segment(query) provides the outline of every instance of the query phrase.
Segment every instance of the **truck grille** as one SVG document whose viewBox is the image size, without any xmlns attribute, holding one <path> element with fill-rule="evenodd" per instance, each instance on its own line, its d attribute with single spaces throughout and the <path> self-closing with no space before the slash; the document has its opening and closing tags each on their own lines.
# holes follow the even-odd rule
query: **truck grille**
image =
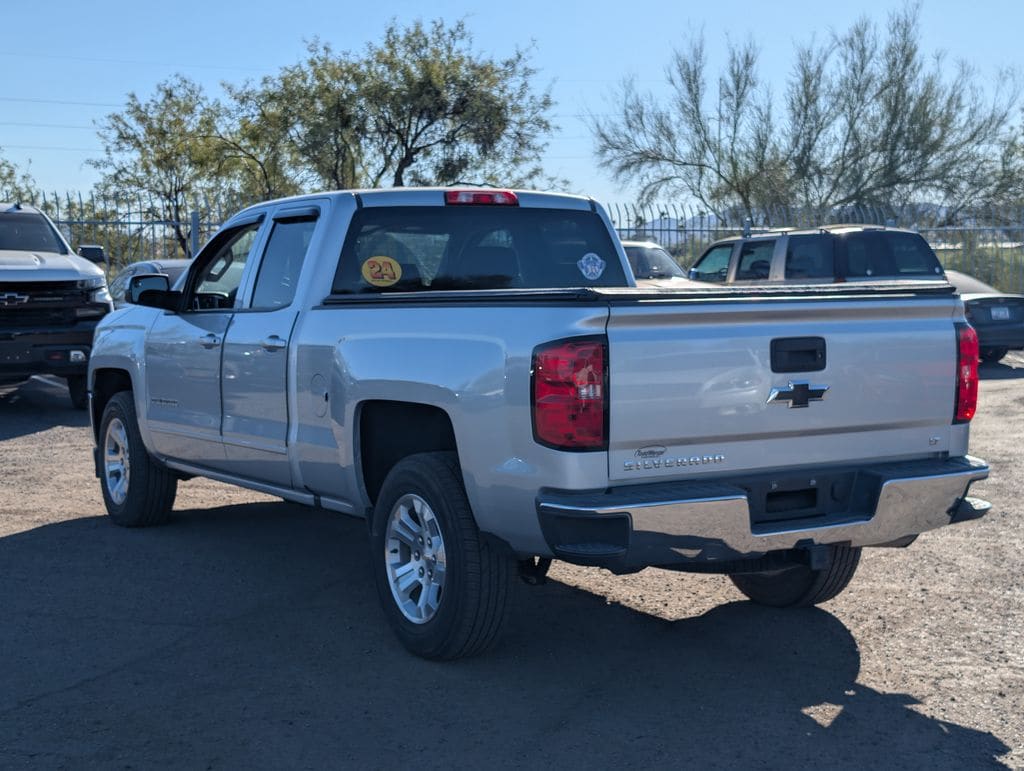
<svg viewBox="0 0 1024 771">
<path fill-rule="evenodd" d="M 9 329 L 73 325 L 79 320 L 75 310 L 89 305 L 89 289 L 80 288 L 77 281 L 30 282 L 0 282 L 0 328 Z"/>
<path fill-rule="evenodd" d="M 11 328 L 74 324 L 77 320 L 73 308 L 34 308 L 24 305 L 14 309 L 8 308 L 0 308 L 0 328 Z"/>
<path fill-rule="evenodd" d="M 76 306 L 88 303 L 89 289 L 78 288 L 78 281 L 55 281 L 53 282 L 0 282 L 0 298 L 12 295 L 21 297 L 28 296 L 28 301 L 10 305 L 0 302 L 0 308 L 13 309 L 26 309 L 33 306 L 37 307 L 44 306 L 51 307 Z"/>
</svg>

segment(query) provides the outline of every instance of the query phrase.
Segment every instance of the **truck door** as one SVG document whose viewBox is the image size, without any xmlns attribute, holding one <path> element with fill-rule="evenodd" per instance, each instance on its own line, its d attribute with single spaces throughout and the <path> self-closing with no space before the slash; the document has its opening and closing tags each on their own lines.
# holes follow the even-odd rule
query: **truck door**
<svg viewBox="0 0 1024 771">
<path fill-rule="evenodd" d="M 228 469 L 236 475 L 286 487 L 292 484 L 287 447 L 289 418 L 288 375 L 289 342 L 298 312 L 294 299 L 300 272 L 316 227 L 320 209 L 306 205 L 302 208 L 283 207 L 276 212 L 247 302 L 235 315 L 226 335 L 223 359 L 223 436 Z"/>
<path fill-rule="evenodd" d="M 165 312 L 158 318 L 147 336 L 145 346 L 147 397 L 147 418 L 156 451 L 171 458 L 214 468 L 223 468 L 225 457 L 221 435 L 221 360 L 224 338 L 235 311 L 234 306 L 245 266 L 259 229 L 262 218 L 222 231 L 199 254 L 186 282 L 180 312 Z"/>
</svg>

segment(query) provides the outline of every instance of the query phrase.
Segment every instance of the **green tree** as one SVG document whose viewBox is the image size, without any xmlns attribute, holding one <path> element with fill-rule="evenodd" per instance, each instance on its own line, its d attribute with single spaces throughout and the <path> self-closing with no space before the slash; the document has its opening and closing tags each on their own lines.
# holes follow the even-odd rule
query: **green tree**
<svg viewBox="0 0 1024 771">
<path fill-rule="evenodd" d="M 525 185 L 541 176 L 539 160 L 552 126 L 547 116 L 553 104 L 548 93 L 536 93 L 532 85 L 536 72 L 530 65 L 528 53 L 520 50 L 501 60 L 475 53 L 471 35 L 462 22 L 447 26 L 439 20 L 427 25 L 418 21 L 407 27 L 390 24 L 379 44 L 370 44 L 362 55 L 337 51 L 317 40 L 310 42 L 306 59 L 258 82 L 230 90 L 229 112 L 248 124 L 251 136 L 257 137 L 249 163 L 262 171 L 260 159 L 273 159 L 279 169 L 291 168 L 285 176 L 300 188 L 339 188 L 445 184 L 470 181 L 484 184 Z M 233 131 L 220 131 L 223 140 L 235 135 Z"/>
<path fill-rule="evenodd" d="M 99 128 L 98 135 L 104 147 L 104 157 L 89 162 L 104 174 L 98 188 L 106 197 L 138 199 L 142 202 L 142 216 L 166 220 L 181 251 L 186 255 L 190 254 L 189 214 L 193 207 L 203 208 L 207 200 L 224 198 L 232 192 L 225 180 L 225 156 L 216 137 L 218 112 L 199 84 L 181 75 L 177 75 L 157 85 L 154 95 L 144 102 L 131 92 L 123 110 L 108 115 Z"/>
<path fill-rule="evenodd" d="M 302 191 L 301 175 L 296 166 L 293 149 L 288 138 L 293 120 L 291 107 L 276 92 L 271 99 L 259 89 L 247 84 L 239 87 L 223 83 L 228 98 L 226 102 L 216 104 L 213 109 L 217 117 L 214 136 L 216 153 L 222 163 L 220 169 L 232 182 L 238 198 L 246 201 L 271 199 L 296 194 Z"/>
<path fill-rule="evenodd" d="M 729 46 L 726 68 L 717 78 L 715 90 L 708 90 L 704 42 L 700 38 L 674 53 L 667 73 L 671 97 L 665 102 L 639 90 L 628 79 L 615 96 L 615 115 L 609 119 L 590 118 L 597 154 L 618 181 L 637 184 L 645 202 L 659 196 L 689 195 L 720 215 L 738 209 L 744 216 L 782 202 L 801 204 L 822 213 L 834 207 L 863 204 L 893 206 L 924 195 L 956 207 L 989 193 L 1006 149 L 1008 124 L 1019 95 L 1015 78 L 1005 73 L 988 100 L 967 65 L 947 68 L 941 55 L 928 58 L 921 52 L 918 8 L 912 5 L 890 16 L 885 32 L 865 18 L 823 44 L 799 45 L 780 111 L 774 111 L 772 93 L 760 80 L 756 45 Z"/>
<path fill-rule="evenodd" d="M 541 175 L 539 160 L 545 145 L 543 138 L 553 130 L 548 115 L 553 104 L 549 92 L 536 93 L 531 85 L 537 71 L 530 65 L 528 53 L 519 49 L 506 59 L 489 58 L 473 52 L 471 35 L 461 21 L 450 27 L 438 20 L 427 26 L 418 21 L 403 29 L 391 23 L 381 44 L 368 47 L 365 65 L 364 102 L 369 116 L 370 150 L 379 164 L 369 179 L 378 184 L 390 177 L 390 184 L 450 184 L 468 180 L 488 184 L 527 184 Z"/>
<path fill-rule="evenodd" d="M 374 185 L 363 168 L 367 126 L 365 97 L 362 92 L 363 70 L 361 63 L 346 54 L 336 54 L 328 44 L 315 40 L 308 44 L 305 61 L 284 68 L 276 75 L 264 78 L 259 87 L 248 87 L 236 92 L 236 102 L 250 105 L 250 111 L 257 106 L 268 118 L 261 122 L 270 142 L 292 163 L 294 176 L 304 187 L 340 189 Z"/>
<path fill-rule="evenodd" d="M 359 54 L 337 52 L 317 39 L 309 43 L 305 59 L 257 82 L 224 85 L 224 99 L 211 100 L 197 83 L 179 75 L 159 84 L 148 100 L 129 94 L 125 108 L 108 116 L 98 130 L 105 154 L 91 163 L 104 174 L 98 192 L 107 197 L 129 196 L 153 201 L 147 215 L 169 221 L 182 252 L 189 253 L 188 210 L 206 200 L 261 200 L 317 189 L 465 183 L 524 186 L 541 178 L 540 157 L 552 127 L 548 115 L 553 104 L 547 92 L 537 93 L 532 84 L 536 74 L 524 50 L 500 60 L 473 51 L 472 37 L 462 22 L 447 27 L 441 20 L 427 25 L 417 21 L 407 27 L 389 24 L 381 41 Z"/>
<path fill-rule="evenodd" d="M 12 202 L 29 201 L 35 200 L 37 196 L 37 185 L 27 169 L 21 169 L 0 155 L 0 201 Z"/>
</svg>

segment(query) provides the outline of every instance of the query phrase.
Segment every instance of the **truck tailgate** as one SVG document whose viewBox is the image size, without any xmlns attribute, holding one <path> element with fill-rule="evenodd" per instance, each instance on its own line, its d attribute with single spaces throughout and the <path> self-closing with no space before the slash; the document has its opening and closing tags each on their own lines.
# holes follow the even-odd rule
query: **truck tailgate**
<svg viewBox="0 0 1024 771">
<path fill-rule="evenodd" d="M 611 480 L 662 479 L 741 474 L 750 471 L 836 463 L 939 456 L 950 449 L 954 408 L 957 346 L 954 320 L 960 309 L 957 297 L 901 296 L 824 298 L 636 302 L 612 304 L 607 331 L 610 358 L 609 473 Z"/>
</svg>

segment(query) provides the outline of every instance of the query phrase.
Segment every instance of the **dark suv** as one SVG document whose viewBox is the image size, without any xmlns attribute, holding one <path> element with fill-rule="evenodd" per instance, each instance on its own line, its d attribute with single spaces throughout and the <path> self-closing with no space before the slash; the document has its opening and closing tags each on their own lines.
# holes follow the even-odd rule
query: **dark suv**
<svg viewBox="0 0 1024 771">
<path fill-rule="evenodd" d="M 104 260 L 101 247 L 81 247 L 77 255 L 46 215 L 31 206 L 19 204 L 0 204 L 0 384 L 17 383 L 37 374 L 50 374 L 66 378 L 74 407 L 84 409 L 88 402 L 85 376 L 96 323 L 112 309 L 104 272 L 93 263 Z"/>
<path fill-rule="evenodd" d="M 835 225 L 806 230 L 776 230 L 754 235 L 724 239 L 711 245 L 694 264 L 688 275 L 691 280 L 732 284 L 755 283 L 825 283 L 898 279 L 944 279 L 943 269 L 931 248 L 921 235 L 909 230 L 867 225 Z"/>
</svg>

